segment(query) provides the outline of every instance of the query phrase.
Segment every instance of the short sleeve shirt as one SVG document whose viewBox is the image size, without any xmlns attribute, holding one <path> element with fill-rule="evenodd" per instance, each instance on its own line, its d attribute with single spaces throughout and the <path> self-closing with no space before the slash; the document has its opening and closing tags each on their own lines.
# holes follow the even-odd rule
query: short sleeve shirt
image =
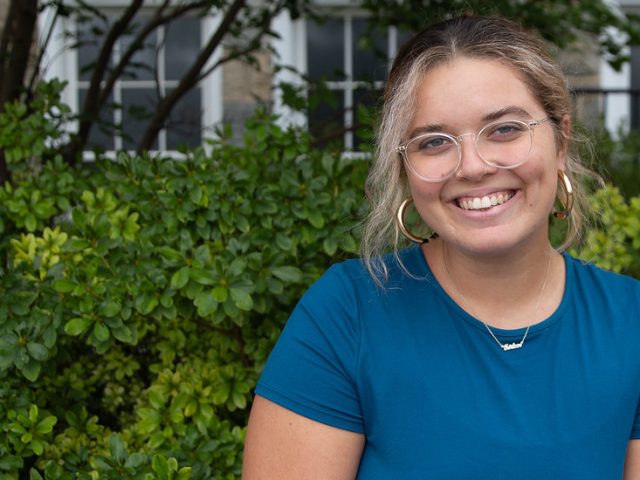
<svg viewBox="0 0 640 480">
<path fill-rule="evenodd" d="M 334 265 L 310 289 L 296 307 L 266 365 L 255 392 L 288 409 L 319 422 L 366 435 L 366 441 L 357 479 L 529 479 L 552 478 L 589 480 L 621 478 L 628 439 L 640 439 L 640 281 L 605 271 L 565 254 L 566 286 L 560 306 L 549 318 L 531 327 L 523 348 L 502 352 L 483 324 L 459 307 L 445 292 L 430 271 L 419 247 L 401 251 L 401 259 L 410 275 L 389 259 L 390 275 L 384 289 L 377 287 L 358 259 Z M 502 343 L 520 341 L 525 329 L 510 330 L 492 329 Z"/>
</svg>

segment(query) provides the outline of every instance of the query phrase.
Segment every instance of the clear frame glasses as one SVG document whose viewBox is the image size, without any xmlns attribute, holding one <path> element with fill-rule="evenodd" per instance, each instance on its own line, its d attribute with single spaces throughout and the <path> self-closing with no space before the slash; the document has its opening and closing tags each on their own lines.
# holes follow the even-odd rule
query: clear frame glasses
<svg viewBox="0 0 640 480">
<path fill-rule="evenodd" d="M 475 150 L 479 157 L 488 165 L 499 168 L 510 169 L 522 165 L 529 157 L 533 141 L 533 129 L 549 120 L 549 118 L 544 118 L 539 120 L 529 121 L 515 120 L 501 120 L 487 124 L 476 133 L 466 133 L 456 136 L 447 133 L 435 132 L 424 133 L 410 139 L 396 148 L 406 165 L 416 176 L 425 181 L 432 182 L 441 182 L 450 177 L 460 166 L 462 155 L 462 138 L 470 135 L 475 141 Z"/>
</svg>

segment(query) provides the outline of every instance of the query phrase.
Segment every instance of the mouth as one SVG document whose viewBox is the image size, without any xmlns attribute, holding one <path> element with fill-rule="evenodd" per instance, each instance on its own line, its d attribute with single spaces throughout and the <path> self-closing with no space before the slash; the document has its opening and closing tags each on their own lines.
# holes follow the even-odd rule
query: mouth
<svg viewBox="0 0 640 480">
<path fill-rule="evenodd" d="M 507 190 L 505 191 L 495 192 L 485 196 L 479 197 L 460 197 L 454 200 L 459 208 L 471 211 L 485 211 L 509 201 L 517 193 L 513 190 Z"/>
</svg>

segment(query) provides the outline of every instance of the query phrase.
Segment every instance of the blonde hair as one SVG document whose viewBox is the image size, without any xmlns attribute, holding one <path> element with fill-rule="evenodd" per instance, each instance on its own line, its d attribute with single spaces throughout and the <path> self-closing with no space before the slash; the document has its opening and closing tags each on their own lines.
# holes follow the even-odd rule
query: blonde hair
<svg viewBox="0 0 640 480">
<path fill-rule="evenodd" d="M 402 47 L 394 61 L 386 83 L 383 99 L 383 106 L 377 137 L 375 157 L 366 183 L 366 193 L 370 203 L 370 212 L 364 225 L 361 252 L 365 265 L 377 283 L 382 284 L 387 279 L 387 267 L 382 255 L 391 248 L 399 262 L 398 251 L 402 237 L 394 217 L 401 203 L 409 194 L 406 172 L 396 150 L 401 143 L 415 113 L 416 93 L 425 74 L 437 66 L 463 57 L 498 61 L 515 70 L 544 109 L 555 132 L 557 148 L 567 148 L 566 173 L 573 186 L 574 206 L 568 221 L 565 239 L 559 249 L 564 251 L 580 237 L 588 208 L 584 177 L 597 177 L 581 161 L 577 153 L 575 137 L 561 128 L 562 120 L 571 113 L 572 101 L 565 76 L 547 50 L 544 41 L 537 36 L 522 29 L 517 23 L 498 17 L 463 16 L 434 25 L 417 34 Z"/>
</svg>

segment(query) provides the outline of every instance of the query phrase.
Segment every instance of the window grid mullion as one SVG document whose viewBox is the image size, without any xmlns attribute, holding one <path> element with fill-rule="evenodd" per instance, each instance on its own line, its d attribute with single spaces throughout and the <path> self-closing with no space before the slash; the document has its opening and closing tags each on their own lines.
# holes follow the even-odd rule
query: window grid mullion
<svg viewBox="0 0 640 480">
<path fill-rule="evenodd" d="M 122 108 L 123 110 L 122 97 L 122 85 L 119 79 L 114 83 L 113 90 L 113 103 L 121 108 L 114 108 L 113 115 L 113 120 L 115 124 L 122 127 L 123 115 Z M 121 58 L 121 40 L 119 40 L 114 44 L 113 55 L 113 62 L 117 65 Z M 121 134 L 116 130 L 114 133 L 114 147 L 116 151 L 123 150 L 123 139 Z"/>
<path fill-rule="evenodd" d="M 157 31 L 157 57 L 156 72 L 158 85 L 159 101 L 166 96 L 166 79 L 165 42 L 165 30 L 164 26 L 160 26 Z M 158 149 L 162 151 L 167 149 L 167 132 L 166 128 L 162 128 L 158 135 Z"/>
<path fill-rule="evenodd" d="M 345 129 L 344 138 L 345 150 L 352 150 L 354 145 L 353 140 L 353 134 L 351 130 L 353 123 L 353 29 L 352 22 L 353 16 L 347 15 L 344 22 L 344 71 L 346 76 L 344 90 L 344 123 Z"/>
</svg>

